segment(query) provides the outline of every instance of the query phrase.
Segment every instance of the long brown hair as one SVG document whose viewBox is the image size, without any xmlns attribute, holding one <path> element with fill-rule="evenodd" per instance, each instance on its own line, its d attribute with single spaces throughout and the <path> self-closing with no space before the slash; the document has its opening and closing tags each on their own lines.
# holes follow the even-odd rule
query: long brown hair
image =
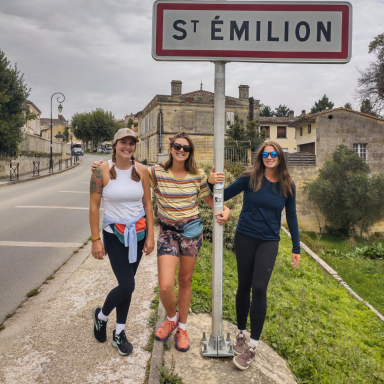
<svg viewBox="0 0 384 384">
<path fill-rule="evenodd" d="M 172 147 L 175 142 L 178 138 L 183 138 L 187 140 L 189 144 L 190 148 L 189 156 L 185 161 L 185 167 L 188 172 L 195 175 L 199 174 L 199 169 L 197 165 L 196 161 L 194 157 L 195 147 L 192 140 L 187 133 L 183 132 L 180 132 L 175 135 L 171 140 L 169 149 L 170 151 Z M 171 152 L 169 152 L 169 158 L 164 164 L 160 164 L 166 171 L 171 168 L 171 167 L 173 163 L 173 158 Z"/>
<path fill-rule="evenodd" d="M 293 196 L 295 190 L 295 186 L 292 180 L 287 167 L 284 152 L 281 147 L 278 143 L 273 141 L 269 141 L 262 144 L 258 150 L 256 156 L 253 168 L 245 172 L 242 177 L 250 176 L 250 187 L 255 193 L 262 187 L 265 169 L 266 168 L 263 161 L 262 154 L 266 146 L 273 146 L 278 154 L 278 163 L 274 170 L 273 175 L 278 180 L 279 184 L 280 192 L 284 197 Z"/>
<path fill-rule="evenodd" d="M 117 176 L 115 168 L 116 158 L 116 150 L 117 140 L 112 146 L 113 150 L 112 159 L 113 165 L 110 169 L 109 174 L 110 172 L 110 179 L 114 180 Z M 131 157 L 132 165 L 132 170 L 131 177 L 134 181 L 139 182 L 141 179 L 140 175 L 136 168 L 135 164 L 135 160 L 134 156 Z M 136 147 L 136 142 L 135 144 L 135 149 Z"/>
</svg>

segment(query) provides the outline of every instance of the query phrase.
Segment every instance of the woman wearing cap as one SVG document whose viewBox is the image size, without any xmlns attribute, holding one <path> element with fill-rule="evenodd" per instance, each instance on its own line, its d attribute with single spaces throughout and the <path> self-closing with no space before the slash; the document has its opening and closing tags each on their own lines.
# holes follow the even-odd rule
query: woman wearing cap
<svg viewBox="0 0 384 384">
<path fill-rule="evenodd" d="M 284 153 L 281 147 L 278 143 L 271 141 L 262 145 L 257 153 L 253 169 L 247 171 L 228 187 L 224 189 L 224 200 L 228 200 L 244 191 L 243 204 L 235 235 L 234 242 L 238 273 L 238 286 L 236 298 L 236 305 L 238 332 L 234 345 L 235 358 L 233 363 L 241 370 L 247 369 L 255 356 L 255 351 L 261 334 L 265 319 L 267 306 L 266 293 L 268 285 L 274 266 L 278 251 L 280 237 L 281 213 L 285 207 L 287 222 L 291 233 L 293 246 L 292 253 L 292 267 L 296 268 L 300 261 L 300 246 L 298 224 L 296 211 L 295 186 L 286 165 Z M 223 182 L 225 178 L 224 173 L 214 173 L 214 167 L 208 179 L 210 189 L 216 183 Z M 245 330 L 249 312 L 251 323 L 251 331 L 249 343 L 246 342 Z M 250 300 L 250 294 L 252 288 L 252 304 Z"/>
<path fill-rule="evenodd" d="M 117 348 L 120 355 L 128 355 L 133 349 L 132 344 L 128 341 L 124 331 L 131 299 L 135 286 L 134 278 L 142 256 L 142 252 L 149 254 L 154 249 L 154 230 L 149 177 L 146 166 L 135 163 L 134 155 L 138 139 L 134 131 L 127 128 L 121 128 L 115 134 L 112 147 L 113 151 L 112 160 L 103 163 L 92 174 L 90 186 L 90 218 L 92 249 L 93 256 L 97 259 L 102 259 L 107 252 L 114 273 L 118 282 L 117 286 L 110 291 L 105 300 L 103 307 L 97 306 L 93 309 L 93 319 L 94 323 L 93 332 L 95 338 L 100 342 L 105 342 L 107 337 L 106 332 L 108 317 L 112 310 L 116 307 L 116 328 L 113 332 L 112 345 Z M 102 198 L 104 206 L 104 214 L 102 226 L 103 236 L 103 243 L 99 235 L 99 211 Z"/>
<path fill-rule="evenodd" d="M 189 350 L 189 340 L 186 326 L 191 298 L 191 281 L 197 257 L 203 241 L 203 228 L 199 217 L 198 204 L 198 199 L 204 198 L 205 202 L 211 207 L 213 206 L 213 198 L 207 182 L 207 178 L 203 170 L 198 168 L 194 155 L 195 148 L 192 139 L 185 133 L 181 132 L 175 135 L 170 142 L 169 158 L 164 164 L 152 166 L 149 170 L 150 182 L 157 199 L 158 213 L 160 220 L 160 232 L 157 244 L 158 266 L 158 274 L 160 290 L 160 298 L 167 314 L 167 319 L 155 332 L 155 338 L 165 342 L 176 328 L 175 345 L 177 350 L 184 352 Z M 215 216 L 217 221 L 221 225 L 227 222 L 231 211 L 225 206 L 223 211 Z M 179 263 L 178 282 L 179 289 L 177 299 L 174 289 L 176 268 Z M 100 162 L 93 162 L 92 169 L 98 166 Z"/>
</svg>

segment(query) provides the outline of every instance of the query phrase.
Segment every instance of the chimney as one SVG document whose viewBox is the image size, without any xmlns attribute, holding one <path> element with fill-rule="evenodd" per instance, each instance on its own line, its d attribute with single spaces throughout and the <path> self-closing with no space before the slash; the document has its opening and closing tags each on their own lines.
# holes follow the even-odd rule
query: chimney
<svg viewBox="0 0 384 384">
<path fill-rule="evenodd" d="M 240 85 L 239 88 L 239 98 L 242 99 L 249 99 L 249 86 L 247 85 Z"/>
<path fill-rule="evenodd" d="M 306 115 L 306 111 L 304 110 L 302 110 L 302 117 L 305 117 Z"/>
<path fill-rule="evenodd" d="M 294 120 L 294 112 L 295 111 L 291 110 L 289 112 L 289 118 L 290 122 L 292 120 Z"/>
<path fill-rule="evenodd" d="M 171 96 L 178 96 L 182 94 L 182 82 L 178 80 L 172 80 L 171 85 Z"/>
</svg>

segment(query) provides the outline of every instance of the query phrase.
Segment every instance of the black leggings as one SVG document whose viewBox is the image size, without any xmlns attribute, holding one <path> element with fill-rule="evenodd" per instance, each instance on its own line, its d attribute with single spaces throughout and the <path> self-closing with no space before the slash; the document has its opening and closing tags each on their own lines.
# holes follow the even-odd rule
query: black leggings
<svg viewBox="0 0 384 384">
<path fill-rule="evenodd" d="M 104 230 L 103 233 L 104 244 L 105 250 L 109 257 L 110 263 L 118 282 L 118 286 L 111 290 L 107 296 L 102 309 L 103 314 L 107 316 L 116 308 L 116 318 L 118 324 L 125 324 L 126 322 L 131 300 L 132 294 L 135 288 L 135 282 L 134 278 L 142 256 L 145 239 L 142 240 L 137 243 L 137 261 L 130 264 L 128 258 L 128 248 L 123 244 L 122 244 L 114 233 L 109 233 Z"/>
<path fill-rule="evenodd" d="M 236 298 L 236 307 L 238 327 L 239 330 L 245 330 L 246 328 L 248 314 L 250 311 L 251 329 L 251 338 L 255 340 L 259 340 L 265 320 L 267 307 L 266 293 L 268 285 L 275 263 L 278 251 L 279 241 L 267 241 L 258 239 L 244 235 L 236 231 L 234 242 L 238 273 L 238 286 Z M 252 302 L 250 305 L 250 293 L 252 287 Z"/>
</svg>

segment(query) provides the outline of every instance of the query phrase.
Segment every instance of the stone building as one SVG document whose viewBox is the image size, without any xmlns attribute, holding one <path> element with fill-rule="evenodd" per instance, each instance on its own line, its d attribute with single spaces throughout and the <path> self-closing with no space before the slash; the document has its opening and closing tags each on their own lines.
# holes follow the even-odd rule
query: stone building
<svg viewBox="0 0 384 384">
<path fill-rule="evenodd" d="M 267 135 L 267 141 L 274 141 L 278 143 L 282 147 L 283 151 L 288 153 L 292 153 L 296 152 L 296 138 L 295 136 L 296 132 L 294 127 L 290 127 L 289 124 L 295 120 L 294 111 L 291 110 L 288 117 L 259 117 L 260 127 L 260 131 L 265 130 Z"/>
<path fill-rule="evenodd" d="M 301 152 L 312 153 L 316 155 L 316 166 L 289 166 L 290 173 L 297 186 L 297 205 L 299 224 L 304 230 L 319 232 L 319 227 L 324 227 L 325 219 L 316 209 L 312 203 L 305 198 L 303 191 L 305 184 L 318 176 L 318 171 L 325 161 L 330 160 L 337 145 L 343 144 L 357 152 L 359 156 L 365 159 L 370 166 L 372 174 L 384 173 L 384 119 L 343 108 L 337 108 L 310 115 L 306 115 L 304 110 L 302 116 L 289 125 L 296 129 L 297 151 Z M 384 233 L 384 221 L 375 224 L 371 229 L 371 233 Z"/>
<path fill-rule="evenodd" d="M 138 121 L 138 134 L 140 141 L 137 146 L 137 152 L 138 161 L 146 160 L 150 163 L 158 163 L 168 158 L 169 140 L 178 132 L 184 131 L 191 136 L 196 147 L 196 158 L 200 161 L 213 161 L 214 110 L 214 93 L 202 89 L 182 94 L 182 81 L 172 80 L 171 85 L 171 95 L 156 95 L 143 110 L 136 114 Z M 249 85 L 239 85 L 239 98 L 226 96 L 225 101 L 226 120 L 231 120 L 236 112 L 245 121 L 249 112 Z M 259 100 L 254 100 L 254 116 L 256 120 L 259 116 Z"/>
<path fill-rule="evenodd" d="M 53 137 L 54 137 L 59 134 L 63 134 L 66 127 L 70 128 L 69 122 L 64 118 L 64 116 L 59 114 L 57 119 L 52 118 L 52 129 Z M 51 120 L 50 118 L 42 118 L 40 119 L 41 131 L 41 135 L 42 137 L 50 140 L 50 136 Z"/>
<path fill-rule="evenodd" d="M 41 112 L 37 106 L 31 101 L 27 99 L 26 101 L 25 99 L 25 105 L 26 109 L 24 113 L 25 116 L 27 117 L 28 114 L 34 114 L 37 116 L 33 119 L 27 120 L 25 124 L 22 128 L 23 133 L 26 133 L 32 135 L 40 135 L 40 118 Z"/>
</svg>

